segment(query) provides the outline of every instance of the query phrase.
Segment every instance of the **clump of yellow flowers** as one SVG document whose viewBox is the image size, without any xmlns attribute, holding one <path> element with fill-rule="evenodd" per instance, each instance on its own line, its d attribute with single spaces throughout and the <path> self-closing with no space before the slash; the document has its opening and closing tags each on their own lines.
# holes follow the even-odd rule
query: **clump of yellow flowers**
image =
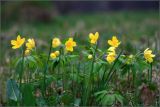
<svg viewBox="0 0 160 107">
<path fill-rule="evenodd" d="M 97 31 L 95 34 L 91 33 L 89 33 L 89 37 L 91 45 L 92 44 L 97 44 L 97 42 L 99 38 L 99 33 Z M 90 53 L 88 56 L 88 59 L 92 59 L 93 57 L 92 53 L 91 55 Z"/>
<path fill-rule="evenodd" d="M 54 59 L 59 56 L 60 52 L 58 51 L 54 51 L 56 52 L 52 52 L 50 55 L 51 58 Z"/>
<path fill-rule="evenodd" d="M 12 46 L 13 44 L 12 49 L 17 49 L 21 47 L 25 42 L 25 38 L 21 38 L 21 37 L 22 36 L 18 35 L 16 40 L 11 40 L 11 44 Z M 26 46 L 25 55 L 28 55 L 33 48 L 35 47 L 35 43 L 34 39 L 28 39 L 27 44 L 26 42 Z"/>
<path fill-rule="evenodd" d="M 28 39 L 28 42 L 26 44 L 27 49 L 31 50 L 32 49 L 35 47 L 35 43 L 34 39 Z"/>
<path fill-rule="evenodd" d="M 144 52 L 144 58 L 145 58 L 147 62 L 152 63 L 153 62 L 153 58 L 156 56 L 153 54 L 152 53 L 152 49 L 151 51 L 148 47 Z"/>
<path fill-rule="evenodd" d="M 114 37 L 113 35 L 112 40 L 108 40 L 108 44 L 112 47 L 109 47 L 107 51 L 108 55 L 107 54 L 106 60 L 110 63 L 114 62 L 116 58 L 116 51 L 115 51 L 118 46 L 119 46 L 121 42 L 120 42 L 115 35 Z"/>
<path fill-rule="evenodd" d="M 139 92 L 138 87 L 142 87 L 139 85 L 144 84 L 148 87 L 150 84 L 156 85 L 154 81 L 152 81 L 153 73 L 155 72 L 152 72 L 155 68 L 153 61 L 155 56 L 151 49 L 147 48 L 140 52 L 136 50 L 133 50 L 134 54 L 131 54 L 131 52 L 125 51 L 118 49 L 121 43 L 120 39 L 115 36 L 113 36 L 104 44 L 108 45 L 105 51 L 99 48 L 100 42 L 100 36 L 98 32 L 94 33 L 96 32 L 87 34 L 88 41 L 87 45 L 79 46 L 75 52 L 75 49 L 78 44 L 73 37 L 69 37 L 64 41 L 57 37 L 53 37 L 48 44 L 49 45 L 48 52 L 43 49 L 38 53 L 35 46 L 39 46 L 39 42 L 37 42 L 32 38 L 24 38 L 18 35 L 15 40 L 10 41 L 13 50 L 18 49 L 22 52 L 21 56 L 16 58 L 17 59 L 13 62 L 15 70 L 10 69 L 15 73 L 7 82 L 7 91 L 12 85 L 16 85 L 16 89 L 20 95 L 18 99 L 13 97 L 12 95 L 9 95 L 7 101 L 13 100 L 15 103 L 15 105 L 26 105 L 30 106 L 39 104 L 36 99 L 43 98 L 42 101 L 47 103 L 41 105 L 49 106 L 46 104 L 53 105 L 63 105 L 61 98 L 65 95 L 70 96 L 74 102 L 75 98 L 74 95 L 76 95 L 84 101 L 83 105 L 87 104 L 92 105 L 96 104 L 101 105 L 108 105 L 108 103 L 102 103 L 103 98 L 101 97 L 103 94 L 108 95 L 108 92 L 112 92 L 111 94 L 114 98 L 109 105 L 115 105 L 119 101 L 119 105 L 123 105 L 123 99 L 128 100 L 128 95 L 123 95 L 123 93 L 117 93 L 117 91 L 122 92 L 124 89 L 120 87 L 124 87 L 126 91 L 131 92 L 131 96 L 135 93 Z M 20 100 L 22 97 L 24 100 L 25 94 L 20 94 L 23 93 L 26 89 L 26 88 L 30 89 L 28 96 L 33 97 L 29 95 L 35 95 L 34 99 L 36 102 L 29 104 Z M 87 90 L 86 92 L 80 93 L 77 91 L 81 91 L 77 88 L 75 92 L 73 87 L 82 87 L 82 90 Z M 129 84 L 132 88 L 129 88 L 129 90 L 126 90 L 125 85 L 128 85 L 128 80 L 131 85 Z M 50 100 L 59 99 L 60 104 L 56 102 L 50 102 Z M 64 105 L 70 104 L 71 106 L 70 102 L 65 102 Z M 90 101 L 95 101 L 96 99 L 96 103 L 90 103 Z M 118 87 L 113 84 L 118 83 Z M 114 99 L 119 95 L 119 99 Z M 148 72 L 147 76 L 145 71 L 149 71 Z M 137 85 L 137 82 L 141 84 Z M 13 104 L 9 102 L 8 104 Z M 106 92 L 106 88 L 108 88 Z"/>
<path fill-rule="evenodd" d="M 11 40 L 11 44 L 12 46 L 13 44 L 12 49 L 17 49 L 21 47 L 24 43 L 25 42 L 25 38 L 21 38 L 21 37 L 22 36 L 18 35 L 16 40 Z"/>
<path fill-rule="evenodd" d="M 28 55 L 33 48 L 35 48 L 35 43 L 34 39 L 28 39 L 27 44 L 26 42 L 26 46 L 25 55 Z"/>
<path fill-rule="evenodd" d="M 68 51 L 73 52 L 73 47 L 77 46 L 76 42 L 72 39 L 74 38 L 69 38 L 65 43 L 65 50 Z M 61 42 L 59 38 L 53 38 L 52 43 L 52 47 L 55 48 L 61 45 Z M 51 58 L 54 59 L 58 57 L 60 53 L 59 51 L 54 51 L 56 52 L 52 52 L 50 55 Z"/>
<path fill-rule="evenodd" d="M 61 42 L 59 38 L 56 37 L 52 39 L 52 47 L 55 48 L 60 46 L 61 44 Z M 53 59 L 54 59 L 59 56 L 60 52 L 59 51 L 55 51 L 55 52 L 50 53 L 50 57 Z"/>
<path fill-rule="evenodd" d="M 117 54 L 116 55 L 116 50 L 121 43 L 117 38 L 116 36 L 113 36 L 112 39 L 107 41 L 110 46 L 107 50 L 107 55 L 106 60 L 109 62 L 107 63 L 111 63 L 115 61 Z M 15 40 L 11 40 L 12 49 L 17 49 L 21 47 L 25 42 L 25 38 L 21 38 L 21 37 L 19 34 Z M 77 45 L 75 41 L 74 42 L 73 38 L 69 38 L 65 43 L 65 49 L 66 51 L 73 52 L 74 47 L 78 46 Z M 34 47 L 35 49 L 35 42 L 33 38 L 29 38 L 27 41 L 25 47 L 26 45 L 25 55 L 28 55 L 31 51 L 31 49 L 32 51 Z M 152 49 L 151 51 L 148 47 L 143 53 L 144 54 L 144 58 L 145 58 L 147 62 L 152 63 L 155 56 L 156 55 L 152 54 Z M 97 42 L 99 38 L 99 34 L 97 31 L 95 34 L 91 33 L 89 35 L 90 43 L 93 44 L 97 44 Z M 62 44 L 59 38 L 55 37 L 57 38 L 53 38 L 52 43 L 52 47 L 55 48 L 61 45 Z M 50 53 L 50 57 L 53 59 L 59 56 L 60 52 L 59 51 L 55 51 L 55 52 Z M 88 59 L 92 59 L 94 55 L 90 54 L 88 55 Z M 133 55 L 132 55 L 128 58 L 132 59 Z"/>
<path fill-rule="evenodd" d="M 77 46 L 76 42 L 72 40 L 74 39 L 73 38 L 69 38 L 65 43 L 65 49 L 68 51 L 73 52 L 73 47 Z"/>
<path fill-rule="evenodd" d="M 106 60 L 110 63 L 112 63 L 116 58 L 116 53 L 112 52 L 109 52 L 106 58 Z"/>
</svg>

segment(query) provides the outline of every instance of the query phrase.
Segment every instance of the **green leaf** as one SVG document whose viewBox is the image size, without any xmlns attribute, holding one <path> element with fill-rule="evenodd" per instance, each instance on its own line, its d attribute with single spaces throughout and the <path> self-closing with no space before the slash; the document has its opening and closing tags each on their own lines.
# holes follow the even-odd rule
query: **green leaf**
<svg viewBox="0 0 160 107">
<path fill-rule="evenodd" d="M 115 98 L 114 94 L 109 94 L 105 96 L 104 97 L 101 102 L 103 106 L 110 105 L 111 105 L 115 102 Z"/>
<path fill-rule="evenodd" d="M 88 56 L 90 54 L 86 52 L 87 51 L 82 51 L 83 55 Z"/>
<path fill-rule="evenodd" d="M 40 97 L 36 98 L 36 104 L 41 107 L 47 106 L 46 105 L 46 103 L 43 97 Z"/>
<path fill-rule="evenodd" d="M 98 101 L 98 103 L 102 104 L 104 106 L 108 105 L 109 106 L 113 105 L 116 100 L 120 102 L 122 105 L 123 103 L 123 99 L 124 99 L 121 95 L 121 94 L 117 93 L 113 93 L 113 92 L 108 90 L 104 90 L 102 91 L 97 92 L 94 94 L 97 98 L 96 97 L 96 101 Z"/>
<path fill-rule="evenodd" d="M 25 64 L 28 64 L 30 69 L 31 68 L 32 68 L 36 66 L 36 64 L 37 64 L 35 59 L 33 59 L 35 58 L 31 56 L 27 56 L 26 58 L 25 56 Z"/>
<path fill-rule="evenodd" d="M 7 98 L 12 100 L 17 101 L 21 99 L 20 92 L 17 84 L 15 80 L 9 79 L 7 82 Z"/>
<path fill-rule="evenodd" d="M 124 100 L 123 96 L 122 96 L 119 94 L 115 94 L 116 100 L 120 102 L 122 105 L 123 103 L 123 98 Z"/>
<path fill-rule="evenodd" d="M 50 75 L 46 75 L 46 84 L 47 86 L 51 84 L 52 82 L 56 80 L 56 78 L 54 76 Z"/>
<path fill-rule="evenodd" d="M 130 68 L 130 66 L 128 65 L 124 65 L 124 67 L 121 72 L 121 74 L 122 76 L 128 73 Z"/>
<path fill-rule="evenodd" d="M 43 64 L 41 60 L 38 56 L 35 55 L 31 57 L 34 57 L 35 61 L 36 59 L 36 63 L 39 67 L 43 67 Z"/>
<path fill-rule="evenodd" d="M 25 106 L 35 106 L 35 99 L 33 93 L 33 88 L 32 84 L 24 84 L 22 87 L 23 98 L 22 96 L 23 104 Z"/>
<path fill-rule="evenodd" d="M 95 96 L 97 96 L 96 100 L 101 104 L 104 106 L 105 105 L 112 105 L 115 100 L 115 98 L 113 94 L 108 94 L 108 91 L 106 90 L 105 90 L 95 93 Z"/>
<path fill-rule="evenodd" d="M 145 61 L 141 59 L 137 59 L 137 61 L 136 59 L 137 63 L 135 63 L 133 67 L 135 68 L 132 68 L 141 72 L 145 69 L 149 69 L 150 65 L 149 67 L 149 64 L 145 62 Z"/>
<path fill-rule="evenodd" d="M 98 60 L 99 62 L 98 63 L 107 65 L 108 63 L 107 62 L 100 59 Z"/>
<path fill-rule="evenodd" d="M 74 102 L 74 106 L 79 107 L 80 105 L 81 99 L 80 98 L 76 98 Z"/>
<path fill-rule="evenodd" d="M 107 91 L 105 90 L 97 92 L 94 94 L 96 96 L 100 94 L 107 93 Z"/>
<path fill-rule="evenodd" d="M 74 58 L 74 61 L 77 57 L 78 59 L 78 55 L 67 55 L 64 57 L 68 60 L 73 60 Z"/>
<path fill-rule="evenodd" d="M 73 95 L 69 93 L 66 93 L 62 95 L 61 100 L 64 104 L 65 105 L 69 105 L 74 101 L 73 96 Z"/>
<path fill-rule="evenodd" d="M 16 62 L 15 69 L 16 73 L 20 75 L 20 73 L 21 75 L 23 71 L 22 70 L 22 58 L 19 58 Z"/>
</svg>

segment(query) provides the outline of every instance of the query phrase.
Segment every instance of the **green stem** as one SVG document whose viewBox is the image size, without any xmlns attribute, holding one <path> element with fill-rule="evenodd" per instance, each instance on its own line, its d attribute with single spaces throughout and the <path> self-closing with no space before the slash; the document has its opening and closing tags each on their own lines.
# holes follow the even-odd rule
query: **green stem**
<svg viewBox="0 0 160 107">
<path fill-rule="evenodd" d="M 127 70 L 127 84 L 128 82 L 127 87 L 128 85 L 130 89 L 130 81 L 129 80 L 130 72 L 131 71 Z"/>
<path fill-rule="evenodd" d="M 116 73 L 116 70 L 114 70 L 111 74 L 108 79 L 108 81 L 109 83 L 114 73 Z"/>
<path fill-rule="evenodd" d="M 96 53 L 96 51 L 98 47 L 97 43 L 96 46 L 94 50 L 92 63 L 91 66 L 91 70 L 89 76 L 89 82 L 88 80 L 89 84 L 88 82 L 87 84 L 86 97 L 85 98 L 84 105 L 87 105 L 87 101 L 89 101 L 90 93 L 92 93 L 92 80 L 95 78 L 93 76 L 94 64 Z"/>
<path fill-rule="evenodd" d="M 81 64 L 79 60 L 78 65 L 78 72 L 76 72 L 77 77 L 76 75 L 77 78 L 76 79 L 77 84 L 78 82 L 79 77 L 78 79 L 79 76 Z M 76 91 L 74 92 L 79 93 L 78 89 L 79 91 L 80 89 L 79 88 L 81 87 L 76 87 Z M 74 72 L 74 69 L 73 70 Z"/>
<path fill-rule="evenodd" d="M 103 68 L 104 64 L 103 64 L 97 69 L 98 75 L 97 86 L 94 88 L 97 90 L 101 87 L 101 83 L 99 82 L 101 82 L 99 78 L 100 76 L 100 70 Z"/>
<path fill-rule="evenodd" d="M 105 70 L 103 74 L 102 81 L 103 83 L 105 75 L 105 74 L 107 70 L 107 66 L 105 66 Z"/>
<path fill-rule="evenodd" d="M 62 84 L 63 89 L 65 89 L 65 71 L 64 71 L 65 70 L 64 66 L 63 60 L 61 60 L 64 55 L 63 48 L 64 47 L 60 47 L 60 57 L 59 62 L 60 60 L 59 65 L 59 72 L 61 72 L 61 76 Z M 64 70 L 61 69 L 62 67 Z M 63 56 L 62 57 L 62 55 L 63 55 Z"/>
<path fill-rule="evenodd" d="M 93 75 L 94 63 L 95 61 L 96 51 L 98 47 L 97 43 L 95 49 L 96 50 L 94 50 L 92 63 L 91 68 L 90 76 L 92 77 Z"/>
<path fill-rule="evenodd" d="M 148 68 L 148 83 L 150 80 L 150 72 Z"/>
<path fill-rule="evenodd" d="M 45 97 L 46 89 L 46 72 L 48 68 L 48 64 L 49 60 L 52 47 L 52 41 L 51 39 L 50 46 L 50 47 L 47 60 L 44 71 L 43 74 L 44 72 L 43 83 L 43 97 Z"/>
<path fill-rule="evenodd" d="M 150 82 L 152 82 L 152 62 L 150 65 Z"/>
<path fill-rule="evenodd" d="M 58 74 L 57 72 L 58 76 L 57 75 L 59 81 L 60 78 L 60 74 L 61 76 L 60 72 L 60 68 L 61 58 L 61 48 L 60 50 L 59 60 L 58 69 Z M 57 83 L 58 83 L 58 82 L 57 81 Z"/>
<path fill-rule="evenodd" d="M 28 69 L 27 76 L 27 83 L 31 82 L 31 77 L 32 79 L 31 75 L 32 73 L 30 68 L 29 70 L 29 64 L 27 64 L 27 69 L 28 67 L 27 71 Z M 28 57 L 26 57 L 26 60 L 29 61 Z"/>
<path fill-rule="evenodd" d="M 132 75 L 133 81 L 133 86 L 135 89 L 135 75 L 134 71 L 132 71 Z"/>
<path fill-rule="evenodd" d="M 105 85 L 106 86 L 110 80 L 112 78 L 113 74 L 116 70 L 115 69 L 111 75 L 111 73 L 114 67 L 118 61 L 119 58 L 123 51 L 123 49 L 119 54 L 115 61 L 114 62 L 114 63 L 111 68 L 107 76 L 107 81 Z"/>
<path fill-rule="evenodd" d="M 92 91 L 92 83 L 94 79 L 94 72 L 93 74 L 94 70 L 94 64 L 96 55 L 96 51 L 98 47 L 97 43 L 95 49 L 96 50 L 94 50 L 92 63 L 91 67 L 90 76 L 90 86 Z"/>
<path fill-rule="evenodd" d="M 19 76 L 19 82 L 20 80 L 19 85 L 19 91 L 20 89 L 19 98 L 19 106 L 21 106 L 21 101 L 20 100 L 22 92 L 22 79 L 24 67 L 24 58 L 25 50 L 23 45 L 22 47 L 22 57 L 21 70 Z"/>
</svg>

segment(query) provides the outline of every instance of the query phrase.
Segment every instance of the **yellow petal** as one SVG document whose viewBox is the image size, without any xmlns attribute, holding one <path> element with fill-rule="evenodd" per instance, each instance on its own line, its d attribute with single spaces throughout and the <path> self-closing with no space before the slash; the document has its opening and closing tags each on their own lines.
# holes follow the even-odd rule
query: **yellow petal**
<svg viewBox="0 0 160 107">
<path fill-rule="evenodd" d="M 73 38 L 69 38 L 69 41 L 73 41 Z"/>
<path fill-rule="evenodd" d="M 30 43 L 26 43 L 27 50 L 28 49 L 32 49 L 32 47 Z"/>
<path fill-rule="evenodd" d="M 12 46 L 12 49 L 16 49 L 20 47 L 14 46 Z"/>
<path fill-rule="evenodd" d="M 25 42 L 25 38 L 22 39 L 22 44 Z"/>
<path fill-rule="evenodd" d="M 73 46 L 76 46 L 76 42 L 73 42 Z"/>
<path fill-rule="evenodd" d="M 97 31 L 95 34 L 96 39 L 100 38 L 99 37 L 99 33 Z"/>
<path fill-rule="evenodd" d="M 116 36 L 113 36 L 112 39 L 113 41 L 117 41 L 118 40 Z"/>
<path fill-rule="evenodd" d="M 120 42 L 118 42 L 118 45 L 122 43 Z"/>
<path fill-rule="evenodd" d="M 108 51 L 115 52 L 115 49 L 117 48 L 113 47 L 109 47 Z"/>
<path fill-rule="evenodd" d="M 14 45 L 16 45 L 17 44 L 15 40 L 11 40 L 11 44 Z"/>
<path fill-rule="evenodd" d="M 25 50 L 25 55 L 29 55 L 30 51 L 31 50 L 26 49 L 28 50 Z"/>
<path fill-rule="evenodd" d="M 94 37 L 93 33 L 90 33 L 89 36 L 90 40 L 91 39 Z"/>
<path fill-rule="evenodd" d="M 17 37 L 17 41 L 19 41 L 21 38 L 19 34 Z"/>
<path fill-rule="evenodd" d="M 153 60 L 154 59 L 151 58 L 147 59 L 149 63 L 153 62 Z"/>
<path fill-rule="evenodd" d="M 146 49 L 144 50 L 146 51 L 150 49 L 148 48 Z"/>
<path fill-rule="evenodd" d="M 32 40 L 30 39 L 28 39 L 28 42 L 32 42 Z"/>
<path fill-rule="evenodd" d="M 97 42 L 95 40 L 91 40 L 91 43 L 94 44 Z"/>
<path fill-rule="evenodd" d="M 108 40 L 108 44 L 111 45 L 112 45 L 112 41 L 110 40 Z"/>
<path fill-rule="evenodd" d="M 55 55 L 58 56 L 59 56 L 60 52 L 59 51 L 55 51 Z"/>
<path fill-rule="evenodd" d="M 55 53 L 51 53 L 50 56 L 52 59 L 56 58 L 56 57 Z"/>
<path fill-rule="evenodd" d="M 151 54 L 151 57 L 155 57 L 155 55 L 153 54 Z"/>
<path fill-rule="evenodd" d="M 67 51 L 69 51 L 73 52 L 73 47 L 70 47 L 66 48 Z"/>
<path fill-rule="evenodd" d="M 145 49 L 144 53 L 145 53 L 150 49 L 148 48 L 146 49 Z"/>
</svg>

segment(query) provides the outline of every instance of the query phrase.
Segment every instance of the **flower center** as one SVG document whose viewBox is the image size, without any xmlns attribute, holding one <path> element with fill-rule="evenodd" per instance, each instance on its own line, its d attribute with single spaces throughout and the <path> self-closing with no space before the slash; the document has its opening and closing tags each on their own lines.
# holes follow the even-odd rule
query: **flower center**
<svg viewBox="0 0 160 107">
<path fill-rule="evenodd" d="M 21 41 L 17 41 L 17 45 L 20 45 L 21 43 Z"/>
<path fill-rule="evenodd" d="M 72 42 L 68 42 L 67 45 L 67 47 L 72 47 Z"/>
</svg>

